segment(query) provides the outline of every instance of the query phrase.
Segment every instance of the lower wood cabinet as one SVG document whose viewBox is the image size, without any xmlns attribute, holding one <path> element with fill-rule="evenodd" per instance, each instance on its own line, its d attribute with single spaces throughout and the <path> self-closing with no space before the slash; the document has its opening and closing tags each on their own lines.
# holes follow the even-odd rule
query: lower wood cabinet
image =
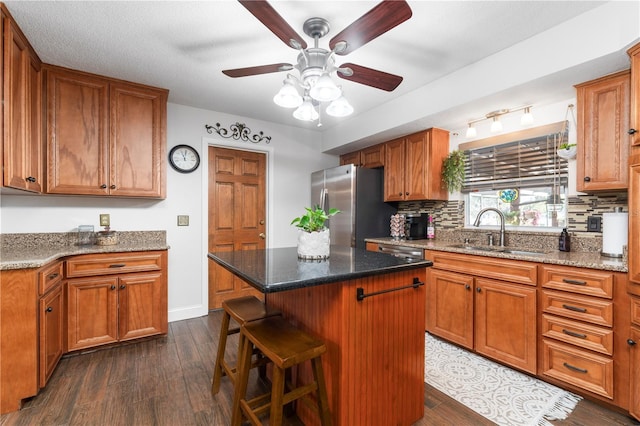
<svg viewBox="0 0 640 426">
<path fill-rule="evenodd" d="M 64 352 L 64 344 L 63 340 L 64 332 L 64 300 L 61 282 L 60 281 L 45 295 L 40 298 L 39 303 L 39 366 L 40 370 L 39 377 L 39 387 L 42 388 L 46 385 Z"/>
<path fill-rule="evenodd" d="M 630 356 L 629 364 L 630 380 L 629 413 L 640 421 L 640 298 L 636 297 L 630 297 L 631 301 L 631 326 L 629 332 L 629 336 L 627 340 Z"/>
<path fill-rule="evenodd" d="M 518 369 L 535 374 L 536 370 L 536 299 L 537 291 L 535 285 L 525 285 L 508 281 L 456 272 L 444 269 L 449 267 L 475 271 L 468 265 L 473 262 L 474 257 L 450 253 L 426 251 L 426 258 L 434 261 L 434 267 L 429 270 L 428 276 L 426 328 L 429 332 Z M 504 277 L 511 261 L 505 261 L 498 265 L 491 265 L 491 259 L 483 258 L 474 258 L 477 262 L 488 266 L 478 271 L 483 275 Z M 536 267 L 522 261 L 524 269 Z"/>
<path fill-rule="evenodd" d="M 142 337 L 167 333 L 167 293 L 166 272 L 163 267 L 166 263 L 166 252 L 139 252 L 80 256 L 67 261 L 67 276 L 81 277 L 70 279 L 67 283 L 68 327 L 67 350 L 72 351 Z"/>
</svg>

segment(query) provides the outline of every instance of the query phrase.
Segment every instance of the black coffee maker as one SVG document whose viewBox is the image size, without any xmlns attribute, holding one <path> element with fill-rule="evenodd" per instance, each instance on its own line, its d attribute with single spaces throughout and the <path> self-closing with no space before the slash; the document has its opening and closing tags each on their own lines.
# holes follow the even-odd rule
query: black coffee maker
<svg viewBox="0 0 640 426">
<path fill-rule="evenodd" d="M 413 240 L 426 239 L 428 219 L 429 215 L 426 213 L 413 213 L 411 214 L 405 214 L 405 238 L 408 240 Z"/>
</svg>

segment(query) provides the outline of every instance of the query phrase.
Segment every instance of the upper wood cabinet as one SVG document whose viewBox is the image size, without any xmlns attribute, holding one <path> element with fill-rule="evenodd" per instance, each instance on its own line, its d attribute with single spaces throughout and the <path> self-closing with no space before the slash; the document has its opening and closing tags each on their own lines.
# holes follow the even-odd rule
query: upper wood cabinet
<svg viewBox="0 0 640 426">
<path fill-rule="evenodd" d="M 2 156 L 3 168 L 2 185 L 7 187 L 34 192 L 42 192 L 42 76 L 40 60 L 17 25 L 2 4 L 3 37 L 2 50 L 3 73 L 2 77 L 3 107 L 2 117 L 3 143 Z"/>
<path fill-rule="evenodd" d="M 351 164 L 367 168 L 376 168 L 385 166 L 385 144 L 379 144 L 360 150 L 345 154 L 340 156 L 340 165 Z"/>
<path fill-rule="evenodd" d="M 448 200 L 448 194 L 441 177 L 443 161 L 449 153 L 449 132 L 441 129 L 433 128 L 385 143 L 384 196 L 384 200 L 388 202 L 397 201 L 420 200 Z"/>
<path fill-rule="evenodd" d="M 640 152 L 640 42 L 630 49 L 627 51 L 630 57 L 631 67 L 631 94 L 630 98 L 631 102 L 630 111 L 630 125 L 628 133 L 631 137 L 631 148 Z"/>
<path fill-rule="evenodd" d="M 47 170 L 46 193 L 61 194 L 164 198 L 166 189 L 166 111 L 167 91 L 47 65 L 45 69 L 46 75 L 47 113 Z"/>
<path fill-rule="evenodd" d="M 577 190 L 584 192 L 616 190 L 626 190 L 628 186 L 628 168 L 629 142 L 628 138 L 630 101 L 630 71 L 626 70 L 574 86 L 577 90 L 578 129 L 577 134 L 578 153 L 577 160 Z"/>
</svg>

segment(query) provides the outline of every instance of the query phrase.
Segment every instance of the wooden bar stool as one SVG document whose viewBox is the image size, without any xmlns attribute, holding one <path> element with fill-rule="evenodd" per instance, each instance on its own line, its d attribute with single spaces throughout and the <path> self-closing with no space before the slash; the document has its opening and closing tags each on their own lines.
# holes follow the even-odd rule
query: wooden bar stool
<svg viewBox="0 0 640 426">
<path fill-rule="evenodd" d="M 270 412 L 269 426 L 281 426 L 283 417 L 283 407 L 293 401 L 303 397 L 308 398 L 309 393 L 316 392 L 318 412 L 322 425 L 332 425 L 321 360 L 321 355 L 326 352 L 326 345 L 321 341 L 295 327 L 281 317 L 271 317 L 243 324 L 241 330 L 242 350 L 238 367 L 238 373 L 233 403 L 232 426 L 239 426 L 245 416 L 253 425 L 262 425 L 258 416 Z M 246 401 L 246 392 L 251 362 L 251 355 L 254 348 L 260 350 L 273 364 L 272 388 L 271 392 Z M 285 375 L 288 368 L 302 363 L 311 360 L 314 382 L 295 388 L 287 382 L 287 391 L 285 394 Z"/>
<path fill-rule="evenodd" d="M 229 364 L 225 361 L 225 356 L 226 344 L 228 336 L 240 332 L 240 327 L 230 328 L 230 319 L 232 319 L 241 326 L 248 322 L 275 316 L 282 315 L 279 310 L 269 308 L 262 302 L 254 296 L 247 296 L 238 298 L 226 300 L 222 304 L 224 311 L 222 321 L 217 355 L 215 365 L 211 391 L 213 395 L 217 394 L 219 390 L 222 376 L 227 375 L 235 385 L 237 368 Z M 251 368 L 258 366 L 264 365 L 264 357 L 258 353 L 257 355 L 258 359 L 253 364 Z M 238 352 L 238 361 L 242 349 L 239 345 Z M 264 376 L 264 372 L 261 372 L 261 376 Z"/>
</svg>

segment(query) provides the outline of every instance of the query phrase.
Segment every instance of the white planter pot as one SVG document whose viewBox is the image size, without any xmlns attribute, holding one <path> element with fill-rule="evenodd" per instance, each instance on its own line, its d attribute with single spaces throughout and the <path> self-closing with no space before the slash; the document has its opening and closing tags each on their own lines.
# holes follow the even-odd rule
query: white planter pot
<svg viewBox="0 0 640 426">
<path fill-rule="evenodd" d="M 330 251 L 330 236 L 329 229 L 317 232 L 307 232 L 299 229 L 297 251 L 298 257 L 302 259 L 325 259 L 329 257 Z"/>
<path fill-rule="evenodd" d="M 562 158 L 567 159 L 572 159 L 576 157 L 577 151 L 577 147 L 575 146 L 571 146 L 573 147 L 558 149 L 557 151 L 557 155 Z"/>
</svg>

